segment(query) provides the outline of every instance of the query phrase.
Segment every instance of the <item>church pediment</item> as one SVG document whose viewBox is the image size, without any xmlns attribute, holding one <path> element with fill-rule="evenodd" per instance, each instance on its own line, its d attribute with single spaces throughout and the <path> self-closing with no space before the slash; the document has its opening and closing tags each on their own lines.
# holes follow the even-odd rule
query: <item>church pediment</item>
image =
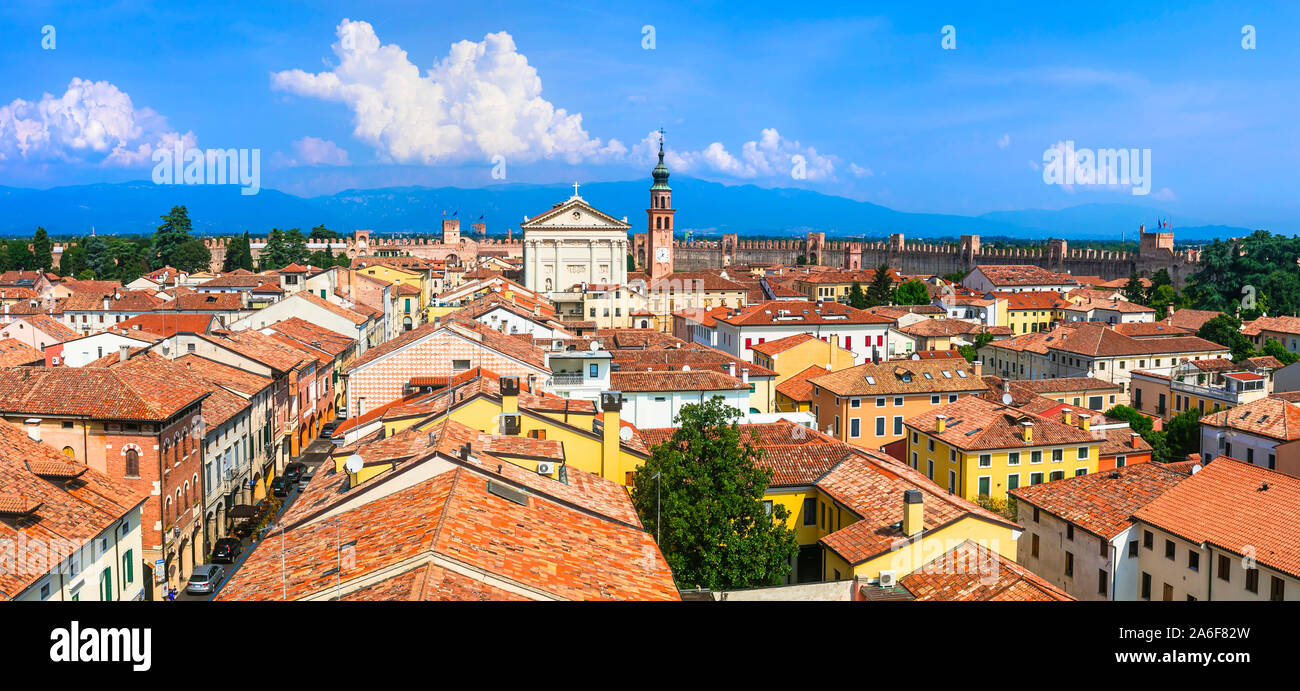
<svg viewBox="0 0 1300 691">
<path fill-rule="evenodd" d="M 590 206 L 580 197 L 575 196 L 547 211 L 531 218 L 521 224 L 521 230 L 548 230 L 585 229 L 626 231 L 631 227 L 628 223 L 612 217 Z"/>
</svg>

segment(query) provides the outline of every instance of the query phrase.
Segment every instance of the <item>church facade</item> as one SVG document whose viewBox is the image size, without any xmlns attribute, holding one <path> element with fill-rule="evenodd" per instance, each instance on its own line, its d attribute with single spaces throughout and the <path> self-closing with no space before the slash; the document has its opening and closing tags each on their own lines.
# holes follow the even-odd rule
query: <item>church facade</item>
<svg viewBox="0 0 1300 691">
<path fill-rule="evenodd" d="M 568 291 L 582 284 L 625 284 L 627 280 L 626 257 L 629 253 L 628 224 L 626 218 L 619 220 L 592 207 L 579 195 L 575 184 L 575 194 L 564 202 L 556 204 L 550 210 L 526 220 L 521 226 L 523 236 L 524 284 L 531 290 L 545 292 Z"/>
</svg>

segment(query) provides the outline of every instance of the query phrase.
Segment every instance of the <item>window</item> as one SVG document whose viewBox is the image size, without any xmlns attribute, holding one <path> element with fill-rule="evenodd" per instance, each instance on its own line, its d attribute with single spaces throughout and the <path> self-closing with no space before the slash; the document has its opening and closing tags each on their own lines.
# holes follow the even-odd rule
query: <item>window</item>
<svg viewBox="0 0 1300 691">
<path fill-rule="evenodd" d="M 1011 466 L 1015 466 L 1020 464 L 1020 452 L 1010 452 L 1008 455 L 1008 459 L 1007 463 Z"/>
<path fill-rule="evenodd" d="M 991 454 L 980 454 L 978 464 L 979 462 L 979 467 L 984 468 L 991 467 Z"/>
<path fill-rule="evenodd" d="M 851 398 L 850 401 L 850 408 L 859 408 L 861 405 L 861 399 L 857 398 Z"/>
<path fill-rule="evenodd" d="M 1039 556 L 1039 536 L 1033 533 L 1031 541 L 1031 555 L 1036 558 Z"/>
<path fill-rule="evenodd" d="M 1275 601 L 1280 601 L 1284 600 L 1285 584 L 1284 580 L 1276 576 L 1271 577 L 1270 590 L 1270 600 Z"/>
<path fill-rule="evenodd" d="M 1040 511 L 1038 507 L 1034 507 L 1033 512 L 1033 521 L 1036 523 L 1040 522 Z"/>
<path fill-rule="evenodd" d="M 1103 558 L 1107 557 L 1107 548 L 1109 543 L 1104 538 L 1099 540 L 1099 556 L 1103 557 Z"/>
<path fill-rule="evenodd" d="M 1138 557 L 1138 541 L 1134 540 L 1128 543 L 1128 557 Z"/>
<path fill-rule="evenodd" d="M 1078 460 L 1085 460 L 1089 458 L 1089 447 L 1085 446 L 1080 446 L 1077 451 L 1078 456 Z"/>
<path fill-rule="evenodd" d="M 932 480 L 934 480 L 934 465 L 933 460 L 927 460 L 927 477 Z"/>
<path fill-rule="evenodd" d="M 928 445 L 928 450 L 929 452 L 933 452 L 935 448 L 934 444 L 934 440 L 931 438 L 927 440 L 928 442 L 927 447 Z"/>
<path fill-rule="evenodd" d="M 957 401 L 958 397 L 956 394 L 950 394 L 948 398 L 948 402 L 953 402 Z"/>
<path fill-rule="evenodd" d="M 1067 551 L 1066 554 L 1065 576 L 1072 579 L 1074 568 L 1074 557 L 1072 553 Z"/>
<path fill-rule="evenodd" d="M 1152 531 L 1144 531 L 1143 546 L 1147 549 L 1153 549 L 1154 537 Z"/>
<path fill-rule="evenodd" d="M 1163 601 L 1172 601 L 1174 592 L 1172 584 L 1165 583 L 1163 586 Z"/>
<path fill-rule="evenodd" d="M 470 361 L 467 359 L 463 359 L 459 360 L 453 360 L 452 364 L 455 371 L 462 371 L 470 369 Z"/>
<path fill-rule="evenodd" d="M 770 517 L 773 511 L 773 500 L 764 500 L 763 502 L 765 514 Z"/>
<path fill-rule="evenodd" d="M 1218 562 L 1218 578 L 1226 582 L 1230 582 L 1230 575 L 1231 561 L 1227 555 L 1220 555 Z"/>
<path fill-rule="evenodd" d="M 1073 541 L 1074 537 L 1074 524 L 1067 524 L 1066 540 Z"/>
<path fill-rule="evenodd" d="M 1188 554 L 1188 569 L 1195 571 L 1199 571 L 1199 552 L 1189 549 Z"/>
<path fill-rule="evenodd" d="M 1108 586 L 1108 573 L 1103 569 L 1098 569 L 1098 595 L 1106 595 Z"/>
<path fill-rule="evenodd" d="M 816 526 L 816 500 L 813 498 L 806 498 L 803 503 L 803 526 Z"/>
<path fill-rule="evenodd" d="M 1031 479 L 1031 485 L 1042 484 L 1043 480 L 1043 474 L 1044 473 L 1040 472 L 1031 473 L 1030 481 Z"/>
<path fill-rule="evenodd" d="M 883 397 L 877 397 L 875 400 L 876 407 L 885 407 L 886 405 L 887 399 Z"/>
<path fill-rule="evenodd" d="M 51 592 L 51 588 L 49 582 L 42 584 L 40 588 L 40 598 L 44 600 L 49 598 Z"/>
<path fill-rule="evenodd" d="M 1052 463 L 1058 463 L 1063 461 L 1063 449 L 1052 449 Z"/>
<path fill-rule="evenodd" d="M 129 584 L 133 583 L 133 568 L 134 564 L 133 557 L 133 550 L 127 550 L 122 557 L 122 571 L 124 583 Z"/>
<path fill-rule="evenodd" d="M 978 488 L 977 492 L 979 496 L 991 496 L 991 478 L 988 476 L 983 476 L 978 479 Z"/>
<path fill-rule="evenodd" d="M 1038 464 L 1042 463 L 1042 451 L 1037 450 L 1031 452 L 1031 464 Z"/>
<path fill-rule="evenodd" d="M 125 467 L 124 471 L 127 478 L 139 478 L 139 454 L 137 450 L 133 449 L 128 449 L 125 454 Z"/>
<path fill-rule="evenodd" d="M 1053 481 L 1060 480 L 1064 478 L 1064 471 L 1057 470 L 1050 473 L 1050 480 Z"/>
<path fill-rule="evenodd" d="M 1007 484 L 1008 496 L 1011 491 L 1019 487 L 1020 478 L 1019 474 L 1009 474 L 1007 477 Z"/>
<path fill-rule="evenodd" d="M 938 395 L 932 395 L 931 400 L 932 405 L 936 405 L 940 404 L 940 396 Z"/>
<path fill-rule="evenodd" d="M 111 573 L 111 568 L 105 568 L 100 574 L 99 585 L 99 589 L 100 600 L 105 602 L 113 600 Z"/>
<path fill-rule="evenodd" d="M 1141 575 L 1141 598 L 1145 600 L 1150 600 L 1151 594 L 1151 577 L 1149 573 L 1143 572 Z"/>
<path fill-rule="evenodd" d="M 1165 557 L 1170 560 L 1174 560 L 1176 556 L 1176 545 L 1172 540 L 1166 539 L 1165 550 Z"/>
<path fill-rule="evenodd" d="M 860 418 L 851 418 L 850 420 L 849 433 L 850 437 L 856 438 L 860 436 Z"/>
<path fill-rule="evenodd" d="M 893 421 L 893 435 L 903 435 L 903 416 L 894 416 Z"/>
<path fill-rule="evenodd" d="M 1245 589 L 1249 592 L 1254 593 L 1258 593 L 1259 570 L 1256 568 L 1246 569 L 1246 578 Z"/>
<path fill-rule="evenodd" d="M 589 366 L 589 378 L 598 378 L 599 374 L 599 365 L 595 363 L 591 363 Z"/>
<path fill-rule="evenodd" d="M 893 405 L 897 407 L 900 407 L 904 405 L 904 398 L 900 396 L 894 398 Z"/>
<path fill-rule="evenodd" d="M 875 418 L 875 424 L 876 436 L 884 436 L 886 433 L 886 418 L 882 416 Z"/>
</svg>

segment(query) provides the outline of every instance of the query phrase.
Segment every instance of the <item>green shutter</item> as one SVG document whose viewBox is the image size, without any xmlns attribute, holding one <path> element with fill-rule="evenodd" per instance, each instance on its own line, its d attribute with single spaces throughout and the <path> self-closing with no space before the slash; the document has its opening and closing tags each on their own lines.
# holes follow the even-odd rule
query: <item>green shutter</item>
<svg viewBox="0 0 1300 691">
<path fill-rule="evenodd" d="M 133 583 L 133 554 L 132 550 L 128 550 L 124 553 L 122 567 L 124 578 L 124 582 L 128 584 Z"/>
<path fill-rule="evenodd" d="M 100 597 L 101 601 L 112 601 L 111 567 L 107 567 L 101 572 L 100 581 Z"/>
</svg>

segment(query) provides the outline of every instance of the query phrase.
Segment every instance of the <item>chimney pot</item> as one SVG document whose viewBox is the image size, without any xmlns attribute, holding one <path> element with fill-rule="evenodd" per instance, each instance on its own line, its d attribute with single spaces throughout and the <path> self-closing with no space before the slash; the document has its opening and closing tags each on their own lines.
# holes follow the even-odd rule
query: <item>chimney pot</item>
<svg viewBox="0 0 1300 691">
<path fill-rule="evenodd" d="M 907 490 L 903 492 L 904 506 L 904 512 L 902 524 L 902 530 L 905 536 L 912 537 L 922 532 L 924 513 L 923 494 L 918 490 Z"/>
<path fill-rule="evenodd" d="M 942 414 L 938 414 L 936 417 L 936 429 L 937 433 L 943 433 L 946 428 L 946 415 Z"/>
</svg>

